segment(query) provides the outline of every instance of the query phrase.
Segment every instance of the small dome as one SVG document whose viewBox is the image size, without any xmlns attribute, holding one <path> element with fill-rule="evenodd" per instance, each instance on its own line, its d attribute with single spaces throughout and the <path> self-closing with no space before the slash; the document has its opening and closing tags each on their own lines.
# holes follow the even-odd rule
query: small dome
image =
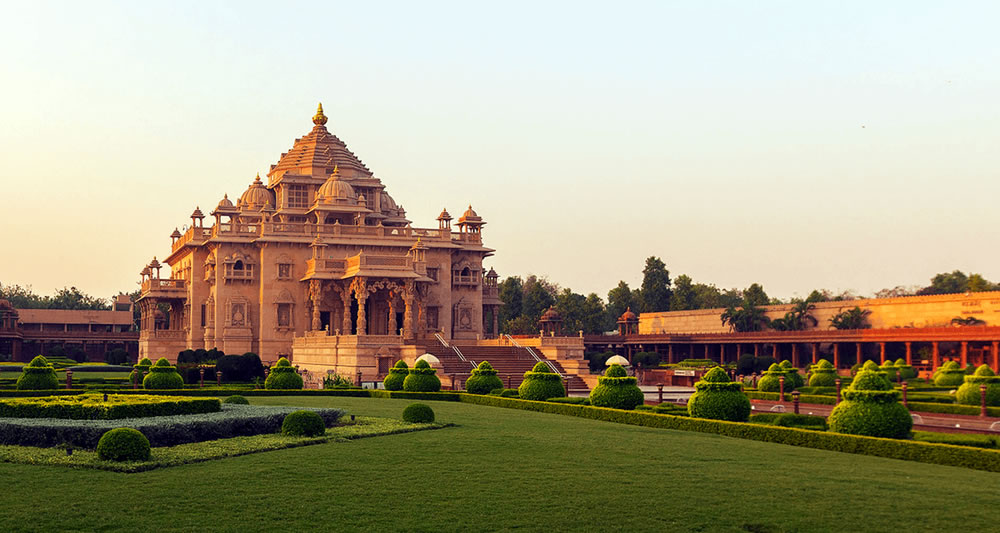
<svg viewBox="0 0 1000 533">
<path fill-rule="evenodd" d="M 495 271 L 493 267 L 491 267 L 489 271 L 485 276 L 487 278 L 498 278 L 499 276 L 497 272 Z"/>
<path fill-rule="evenodd" d="M 149 268 L 152 269 L 160 268 L 161 267 L 161 263 L 154 257 L 150 264 L 149 263 Z"/>
<path fill-rule="evenodd" d="M 471 205 L 469 207 L 463 214 L 459 219 L 459 225 L 469 223 L 476 225 L 480 225 L 483 224 L 482 219 L 472 208 Z"/>
<path fill-rule="evenodd" d="M 228 194 L 225 194 L 223 199 L 219 203 L 217 207 L 218 210 L 226 209 L 230 209 L 235 208 L 233 204 L 228 198 Z"/>
<path fill-rule="evenodd" d="M 196 208 L 191 215 L 191 218 L 196 219 L 203 219 L 204 215 L 200 209 L 200 207 L 196 207 Z"/>
<path fill-rule="evenodd" d="M 175 227 L 175 229 L 171 235 L 171 238 L 177 239 L 182 237 L 182 235 L 179 231 L 179 229 Z"/>
<path fill-rule="evenodd" d="M 472 218 L 480 218 L 476 212 L 472 209 L 471 204 L 470 204 L 467 210 L 464 212 L 462 217 L 467 219 Z"/>
<path fill-rule="evenodd" d="M 243 194 L 238 203 L 241 210 L 258 210 L 268 205 L 273 205 L 274 202 L 271 193 L 263 184 L 258 173 L 255 180 Z"/>
<path fill-rule="evenodd" d="M 637 320 L 637 316 L 631 310 L 629 306 L 626 311 L 622 314 L 619 320 L 624 321 L 628 321 Z"/>
<path fill-rule="evenodd" d="M 396 203 L 386 191 L 382 190 L 380 199 L 381 205 L 381 209 L 383 213 L 392 212 L 398 211 L 398 207 Z"/>
<path fill-rule="evenodd" d="M 562 319 L 560 314 L 556 311 L 554 307 L 550 307 L 541 317 L 541 321 L 561 321 Z"/>
<path fill-rule="evenodd" d="M 339 201 L 356 201 L 357 197 L 352 186 L 341 178 L 339 174 L 339 170 L 336 167 L 328 179 L 319 189 L 317 195 L 317 200 L 326 203 L 333 203 Z"/>
<path fill-rule="evenodd" d="M 448 220 L 452 220 L 451 216 L 446 209 L 443 208 L 442 212 L 441 212 L 437 218 L 437 220 L 441 221 L 443 220 L 447 221 Z"/>
</svg>

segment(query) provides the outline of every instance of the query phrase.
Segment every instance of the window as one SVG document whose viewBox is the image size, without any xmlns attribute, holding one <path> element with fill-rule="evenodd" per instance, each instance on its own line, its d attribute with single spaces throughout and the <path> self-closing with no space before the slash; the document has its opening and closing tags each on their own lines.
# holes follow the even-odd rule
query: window
<svg viewBox="0 0 1000 533">
<path fill-rule="evenodd" d="M 291 304 L 285 303 L 280 303 L 277 307 L 277 323 L 278 327 L 291 327 Z"/>
<path fill-rule="evenodd" d="M 297 208 L 308 207 L 308 192 L 305 185 L 289 185 L 288 194 L 288 207 Z"/>
<path fill-rule="evenodd" d="M 436 282 L 439 278 L 439 269 L 437 268 L 427 268 L 427 276 Z"/>
<path fill-rule="evenodd" d="M 200 307 L 200 323 L 201 327 L 206 327 L 207 323 L 207 315 L 206 317 L 207 308 L 206 304 L 202 304 Z"/>
<path fill-rule="evenodd" d="M 278 279 L 291 279 L 292 275 L 292 264 L 283 263 L 278 265 L 278 273 L 277 275 Z"/>
</svg>

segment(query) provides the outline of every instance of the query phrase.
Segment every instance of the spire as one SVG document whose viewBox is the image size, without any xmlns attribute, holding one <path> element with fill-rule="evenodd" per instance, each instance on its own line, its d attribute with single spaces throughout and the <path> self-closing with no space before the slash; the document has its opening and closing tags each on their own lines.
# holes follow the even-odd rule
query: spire
<svg viewBox="0 0 1000 533">
<path fill-rule="evenodd" d="M 314 124 L 318 126 L 322 126 L 327 123 L 328 119 L 324 114 L 323 110 L 322 103 L 319 103 L 317 111 L 312 120 Z"/>
<path fill-rule="evenodd" d="M 259 184 L 262 183 L 261 178 L 260 180 L 259 171 L 256 175 L 255 183 Z"/>
</svg>

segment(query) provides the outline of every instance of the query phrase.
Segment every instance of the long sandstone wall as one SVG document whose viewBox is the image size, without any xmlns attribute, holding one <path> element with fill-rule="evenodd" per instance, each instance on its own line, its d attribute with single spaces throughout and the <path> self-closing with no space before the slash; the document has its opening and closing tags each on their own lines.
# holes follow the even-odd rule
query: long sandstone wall
<svg viewBox="0 0 1000 533">
<path fill-rule="evenodd" d="M 872 328 L 949 326 L 954 317 L 966 318 L 972 316 L 984 321 L 986 325 L 1000 325 L 1000 291 L 926 296 L 914 296 L 880 299 L 863 299 L 848 301 L 815 303 L 815 308 L 811 313 L 818 321 L 817 329 L 830 329 L 830 318 L 840 312 L 857 306 L 872 312 L 867 318 Z M 720 316 L 724 308 L 699 310 L 650 313 L 641 313 L 639 319 L 639 334 L 680 333 L 725 333 L 730 329 L 722 324 Z M 765 306 L 767 317 L 774 319 L 783 317 L 794 305 Z"/>
</svg>

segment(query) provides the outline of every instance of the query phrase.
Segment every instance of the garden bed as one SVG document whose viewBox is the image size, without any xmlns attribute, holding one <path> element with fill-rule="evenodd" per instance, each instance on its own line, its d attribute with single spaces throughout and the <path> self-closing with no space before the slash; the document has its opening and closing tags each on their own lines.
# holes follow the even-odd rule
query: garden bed
<svg viewBox="0 0 1000 533">
<path fill-rule="evenodd" d="M 233 405 L 225 404 L 219 412 L 200 414 L 107 420 L 38 419 L 20 418 L 0 418 L 0 444 L 41 447 L 66 446 L 74 448 L 94 449 L 101 436 L 108 430 L 119 427 L 132 427 L 143 433 L 154 447 L 167 446 L 241 436 L 248 436 L 279 432 L 286 414 L 298 409 L 293 407 L 270 407 Z M 315 409 L 328 427 L 335 425 L 340 417 L 344 415 L 343 409 Z"/>
<path fill-rule="evenodd" d="M 269 451 L 332 442 L 342 442 L 355 439 L 403 433 L 447 427 L 447 424 L 413 424 L 391 419 L 360 417 L 354 422 L 328 429 L 324 435 L 316 437 L 289 437 L 276 433 L 243 436 L 164 447 L 152 447 L 150 460 L 131 462 L 116 462 L 100 460 L 94 451 L 75 450 L 69 456 L 63 449 L 5 445 L 0 445 L 0 462 L 90 468 L 130 473 Z M 343 412 L 336 409 L 324 409 L 330 411 Z M 290 411 L 296 408 L 285 408 Z"/>
<path fill-rule="evenodd" d="M 200 414 L 220 411 L 221 405 L 217 398 L 195 398 L 155 395 L 84 394 L 70 396 L 66 395 L 9 399 L 0 399 L 0 418 L 48 418 L 90 420 L 100 420 Z"/>
</svg>

